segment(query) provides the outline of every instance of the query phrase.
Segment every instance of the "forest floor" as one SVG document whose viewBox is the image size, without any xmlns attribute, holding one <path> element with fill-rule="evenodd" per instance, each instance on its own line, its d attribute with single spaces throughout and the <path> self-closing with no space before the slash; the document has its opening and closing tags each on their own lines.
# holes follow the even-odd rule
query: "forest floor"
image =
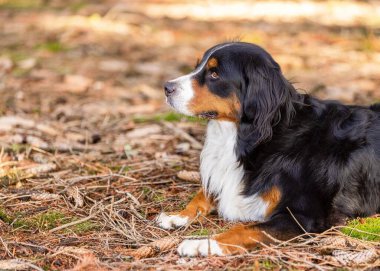
<svg viewBox="0 0 380 271">
<path fill-rule="evenodd" d="M 178 171 L 198 171 L 200 149 L 204 138 L 205 121 L 184 117 L 172 112 L 165 103 L 162 86 L 165 81 L 190 71 L 205 50 L 219 42 L 236 38 L 261 45 L 269 51 L 280 64 L 286 77 L 302 92 L 308 92 L 321 98 L 338 99 L 346 103 L 370 104 L 380 101 L 380 4 L 374 1 L 306 1 L 301 2 L 257 1 L 216 2 L 212 5 L 205 1 L 167 1 L 0 0 L 0 269 L 23 270 L 64 270 L 72 268 L 82 261 L 76 270 L 94 270 L 95 264 L 99 270 L 214 270 L 221 269 L 272 270 L 301 269 L 317 270 L 368 269 L 379 265 L 380 218 L 360 219 L 350 223 L 351 228 L 335 228 L 323 234 L 279 244 L 239 256 L 180 259 L 173 246 L 148 258 L 130 257 L 137 248 L 169 236 L 173 242 L 187 236 L 209 236 L 231 226 L 215 216 L 191 226 L 170 232 L 157 228 L 152 220 L 159 212 L 180 210 L 200 187 L 199 180 L 178 178 Z"/>
</svg>

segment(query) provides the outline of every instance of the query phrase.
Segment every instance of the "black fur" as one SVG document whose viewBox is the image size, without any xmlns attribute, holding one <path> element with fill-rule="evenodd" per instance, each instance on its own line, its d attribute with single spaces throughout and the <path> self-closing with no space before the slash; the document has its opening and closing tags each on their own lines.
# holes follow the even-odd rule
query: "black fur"
<svg viewBox="0 0 380 271">
<path fill-rule="evenodd" d="M 294 229 L 295 221 L 289 218 L 289 209 L 307 232 L 319 232 L 341 222 L 348 217 L 368 216 L 380 212 L 380 104 L 369 107 L 344 105 L 335 101 L 323 101 L 307 95 L 298 93 L 295 89 L 284 77 L 279 66 L 267 52 L 258 46 L 251 44 L 238 42 L 216 51 L 212 56 L 218 59 L 219 66 L 216 68 L 220 76 L 218 81 L 206 80 L 204 74 L 200 75 L 199 81 L 207 85 L 210 90 L 223 98 L 235 91 L 240 100 L 241 110 L 239 117 L 236 153 L 245 171 L 244 181 L 245 185 L 244 193 L 248 196 L 260 192 L 264 192 L 275 185 L 281 190 L 282 198 L 270 220 L 264 224 L 284 231 Z"/>
</svg>

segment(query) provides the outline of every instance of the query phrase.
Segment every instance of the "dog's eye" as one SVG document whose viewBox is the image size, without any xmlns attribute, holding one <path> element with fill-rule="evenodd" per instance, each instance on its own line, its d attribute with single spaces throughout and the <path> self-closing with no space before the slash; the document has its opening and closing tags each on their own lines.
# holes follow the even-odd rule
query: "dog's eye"
<svg viewBox="0 0 380 271">
<path fill-rule="evenodd" d="M 219 77 L 219 76 L 216 72 L 212 72 L 210 75 L 212 79 L 218 79 Z"/>
</svg>

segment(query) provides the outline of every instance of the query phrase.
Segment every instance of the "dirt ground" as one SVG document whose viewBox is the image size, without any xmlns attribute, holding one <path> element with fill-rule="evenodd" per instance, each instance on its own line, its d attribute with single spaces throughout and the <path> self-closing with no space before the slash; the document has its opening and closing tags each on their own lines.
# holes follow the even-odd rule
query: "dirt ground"
<svg viewBox="0 0 380 271">
<path fill-rule="evenodd" d="M 173 245 L 179 238 L 189 236 L 207 236 L 225 230 L 230 225 L 215 216 L 189 227 L 170 232 L 157 228 L 152 221 L 159 212 L 180 210 L 201 186 L 196 179 L 177 178 L 178 171 L 197 171 L 206 122 L 174 114 L 165 103 L 162 86 L 165 81 L 191 70 L 204 51 L 217 43 L 233 39 L 256 43 L 267 49 L 280 64 L 286 77 L 302 92 L 310 93 L 322 98 L 339 99 L 347 103 L 371 104 L 380 101 L 380 3 L 376 1 L 304 1 L 300 2 L 262 1 L 152 1 L 18 0 L 12 1 L 0 0 L 0 269 L 23 270 L 67 270 L 84 260 L 78 270 L 127 270 L 214 270 L 218 269 L 275 270 L 336 270 L 342 267 L 364 269 L 380 266 L 378 242 L 360 241 L 341 235 L 339 229 L 334 229 L 324 235 L 263 249 L 241 256 L 179 259 Z M 136 248 L 168 236 L 173 238 L 166 252 L 158 251 L 153 257 L 140 259 L 131 257 Z M 346 256 L 339 258 L 334 251 L 339 251 Z"/>
</svg>

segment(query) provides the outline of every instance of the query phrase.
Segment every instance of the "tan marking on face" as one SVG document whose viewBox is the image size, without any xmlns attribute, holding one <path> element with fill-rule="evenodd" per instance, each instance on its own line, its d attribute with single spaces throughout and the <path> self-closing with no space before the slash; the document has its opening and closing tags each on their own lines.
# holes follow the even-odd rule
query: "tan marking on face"
<svg viewBox="0 0 380 271">
<path fill-rule="evenodd" d="M 271 189 L 265 192 L 261 195 L 262 199 L 268 203 L 268 208 L 266 212 L 266 217 L 270 216 L 274 210 L 277 206 L 281 199 L 281 192 L 277 186 L 273 186 Z"/>
<path fill-rule="evenodd" d="M 208 69 L 215 68 L 218 66 L 218 62 L 216 58 L 210 58 L 207 63 L 207 67 Z"/>
<path fill-rule="evenodd" d="M 220 120 L 224 120 L 236 122 L 238 121 L 238 113 L 240 109 L 240 103 L 236 95 L 237 94 L 232 94 L 228 97 L 224 98 L 218 96 L 214 94 L 208 89 L 206 85 L 200 87 L 196 80 L 192 80 L 192 85 L 194 92 L 194 96 L 189 103 L 188 107 L 191 112 L 195 115 L 200 115 L 201 113 L 214 111 L 218 113 L 216 119 Z"/>
</svg>

